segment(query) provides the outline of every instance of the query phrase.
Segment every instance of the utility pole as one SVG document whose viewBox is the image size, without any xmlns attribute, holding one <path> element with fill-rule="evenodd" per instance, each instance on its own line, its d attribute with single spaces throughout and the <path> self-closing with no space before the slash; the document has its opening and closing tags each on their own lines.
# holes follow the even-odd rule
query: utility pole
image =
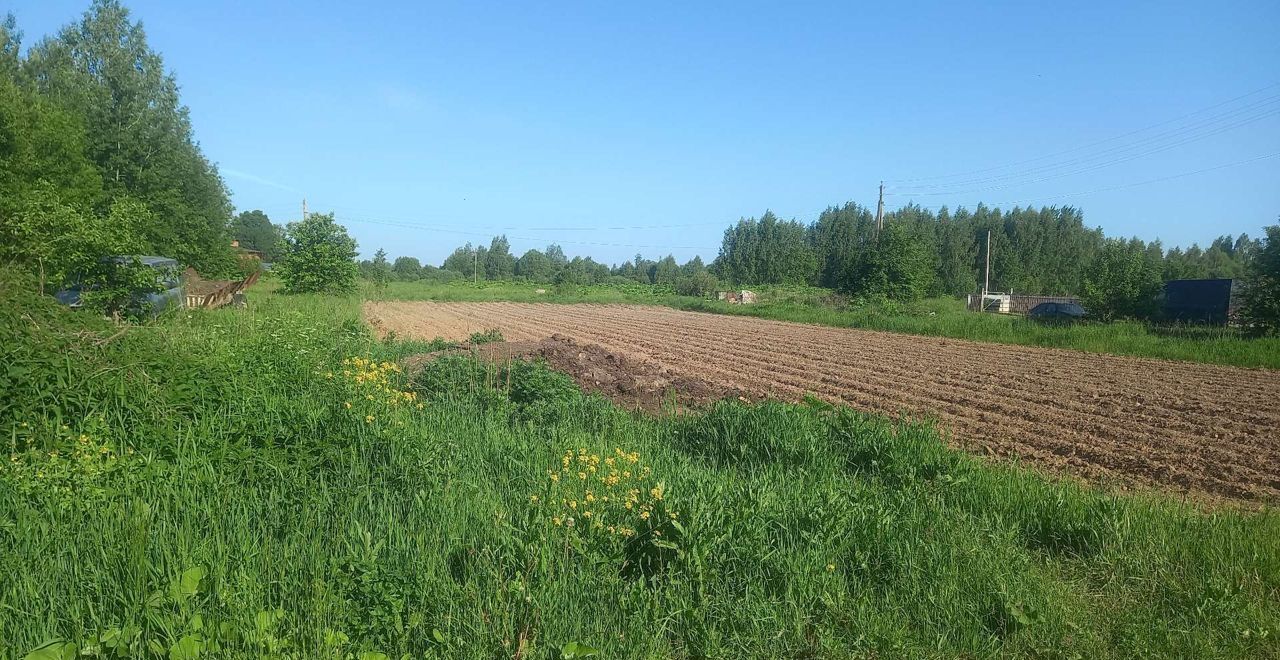
<svg viewBox="0 0 1280 660">
<path fill-rule="evenodd" d="M 478 286 L 478 246 L 473 247 L 473 285 Z"/>
<path fill-rule="evenodd" d="M 302 200 L 302 219 L 304 222 L 307 218 L 308 213 L 307 208 L 307 203 L 305 197 Z"/>
<path fill-rule="evenodd" d="M 884 186 L 882 180 L 879 187 L 879 198 L 876 216 L 876 235 L 877 241 L 882 228 L 883 230 Z"/>
</svg>

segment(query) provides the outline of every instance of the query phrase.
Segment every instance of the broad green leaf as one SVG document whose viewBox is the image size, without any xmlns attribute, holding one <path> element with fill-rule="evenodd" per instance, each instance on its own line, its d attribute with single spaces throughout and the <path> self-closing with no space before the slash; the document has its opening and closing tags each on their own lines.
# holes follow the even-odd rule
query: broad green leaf
<svg viewBox="0 0 1280 660">
<path fill-rule="evenodd" d="M 202 582 L 208 573 L 203 567 L 197 566 L 184 571 L 179 581 L 179 593 L 184 599 L 189 598 L 195 595 L 199 592 Z"/>
<path fill-rule="evenodd" d="M 24 658 L 24 660 L 68 660 L 75 657 L 77 649 L 75 644 L 64 640 L 51 640 L 31 651 Z"/>
<path fill-rule="evenodd" d="M 190 634 L 183 637 L 169 649 L 168 655 L 171 660 L 195 660 L 200 657 L 203 648 L 203 644 L 200 636 L 195 634 Z"/>
</svg>

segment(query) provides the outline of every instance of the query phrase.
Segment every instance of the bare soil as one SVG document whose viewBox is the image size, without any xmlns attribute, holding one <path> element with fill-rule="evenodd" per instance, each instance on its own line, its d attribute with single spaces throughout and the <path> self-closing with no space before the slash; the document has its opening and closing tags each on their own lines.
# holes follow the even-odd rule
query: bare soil
<svg viewBox="0 0 1280 660">
<path fill-rule="evenodd" d="M 417 356 L 408 360 L 410 368 L 443 355 L 458 354 L 473 354 L 486 361 L 501 363 L 513 360 L 543 360 L 552 368 L 568 375 L 585 391 L 601 394 L 622 407 L 654 413 L 669 413 L 702 406 L 727 398 L 751 401 L 761 398 L 742 390 L 700 378 L 670 371 L 658 363 L 612 352 L 596 344 L 583 344 L 561 334 L 555 334 L 548 338 L 540 340 L 487 343 Z"/>
<path fill-rule="evenodd" d="M 462 340 L 474 332 L 498 327 L 509 341 L 536 343 L 558 334 L 581 354 L 597 350 L 644 367 L 662 375 L 679 390 L 681 382 L 705 382 L 711 392 L 742 393 L 743 397 L 797 400 L 808 394 L 865 411 L 937 419 L 953 445 L 981 454 L 1012 458 L 1049 470 L 1119 486 L 1155 487 L 1211 497 L 1272 503 L 1280 502 L 1280 372 L 839 328 L 680 311 L 649 306 L 500 303 L 369 302 L 364 310 L 374 327 L 403 336 Z"/>
</svg>

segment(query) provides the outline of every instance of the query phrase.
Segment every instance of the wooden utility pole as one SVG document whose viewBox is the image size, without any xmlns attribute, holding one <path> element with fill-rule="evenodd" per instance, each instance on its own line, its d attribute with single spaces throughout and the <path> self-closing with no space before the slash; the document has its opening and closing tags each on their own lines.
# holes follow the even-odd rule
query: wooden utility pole
<svg viewBox="0 0 1280 660">
<path fill-rule="evenodd" d="M 881 231 L 883 228 L 884 189 L 883 180 L 879 187 L 879 197 L 876 218 L 876 235 L 877 241 Z"/>
</svg>

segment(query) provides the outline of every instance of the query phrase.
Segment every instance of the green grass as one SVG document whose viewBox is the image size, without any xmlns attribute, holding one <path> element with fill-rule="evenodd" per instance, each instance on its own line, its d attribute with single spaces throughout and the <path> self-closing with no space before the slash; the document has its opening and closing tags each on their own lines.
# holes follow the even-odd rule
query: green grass
<svg viewBox="0 0 1280 660">
<path fill-rule="evenodd" d="M 13 279 L 0 279 L 0 427 L 11 444 L 0 477 L 0 654 L 19 657 L 53 639 L 93 647 L 97 637 L 162 656 L 265 657 L 515 657 L 558 658 L 571 642 L 600 649 L 600 657 L 1265 657 L 1280 654 L 1280 520 L 1273 511 L 1198 510 L 1151 496 L 1118 496 L 1050 480 L 1012 466 L 993 466 L 945 448 L 933 428 L 824 406 L 722 404 L 705 413 L 655 419 L 627 413 L 578 392 L 567 378 L 536 365 L 516 365 L 509 374 L 461 357 L 444 358 L 413 377 L 388 366 L 408 354 L 443 344 L 376 342 L 359 321 L 359 299 L 279 295 L 255 288 L 248 309 L 186 313 L 112 337 L 116 328 L 26 297 Z M 592 504 L 638 533 L 628 538 L 564 520 L 586 518 L 563 503 L 594 461 L 592 455 L 623 461 L 640 475 L 639 506 L 653 506 L 650 520 L 605 503 Z M 662 483 L 661 502 L 647 490 Z"/>
<path fill-rule="evenodd" d="M 663 305 L 684 310 L 961 339 L 986 342 L 1047 347 L 1234 366 L 1280 369 L 1280 337 L 1249 338 L 1234 328 L 1185 326 L 1165 327 L 1135 322 L 1088 323 L 1071 326 L 1049 326 L 1013 316 L 970 312 L 959 299 L 933 298 L 914 304 L 889 303 L 854 305 L 825 289 L 797 286 L 767 286 L 750 288 L 761 296 L 759 304 L 741 305 L 677 295 L 668 288 L 642 285 L 601 285 L 560 289 L 546 285 L 544 294 L 535 293 L 540 285 L 504 282 L 430 284 L 395 281 L 373 298 L 408 300 L 551 302 L 558 303 L 621 303 Z"/>
</svg>

